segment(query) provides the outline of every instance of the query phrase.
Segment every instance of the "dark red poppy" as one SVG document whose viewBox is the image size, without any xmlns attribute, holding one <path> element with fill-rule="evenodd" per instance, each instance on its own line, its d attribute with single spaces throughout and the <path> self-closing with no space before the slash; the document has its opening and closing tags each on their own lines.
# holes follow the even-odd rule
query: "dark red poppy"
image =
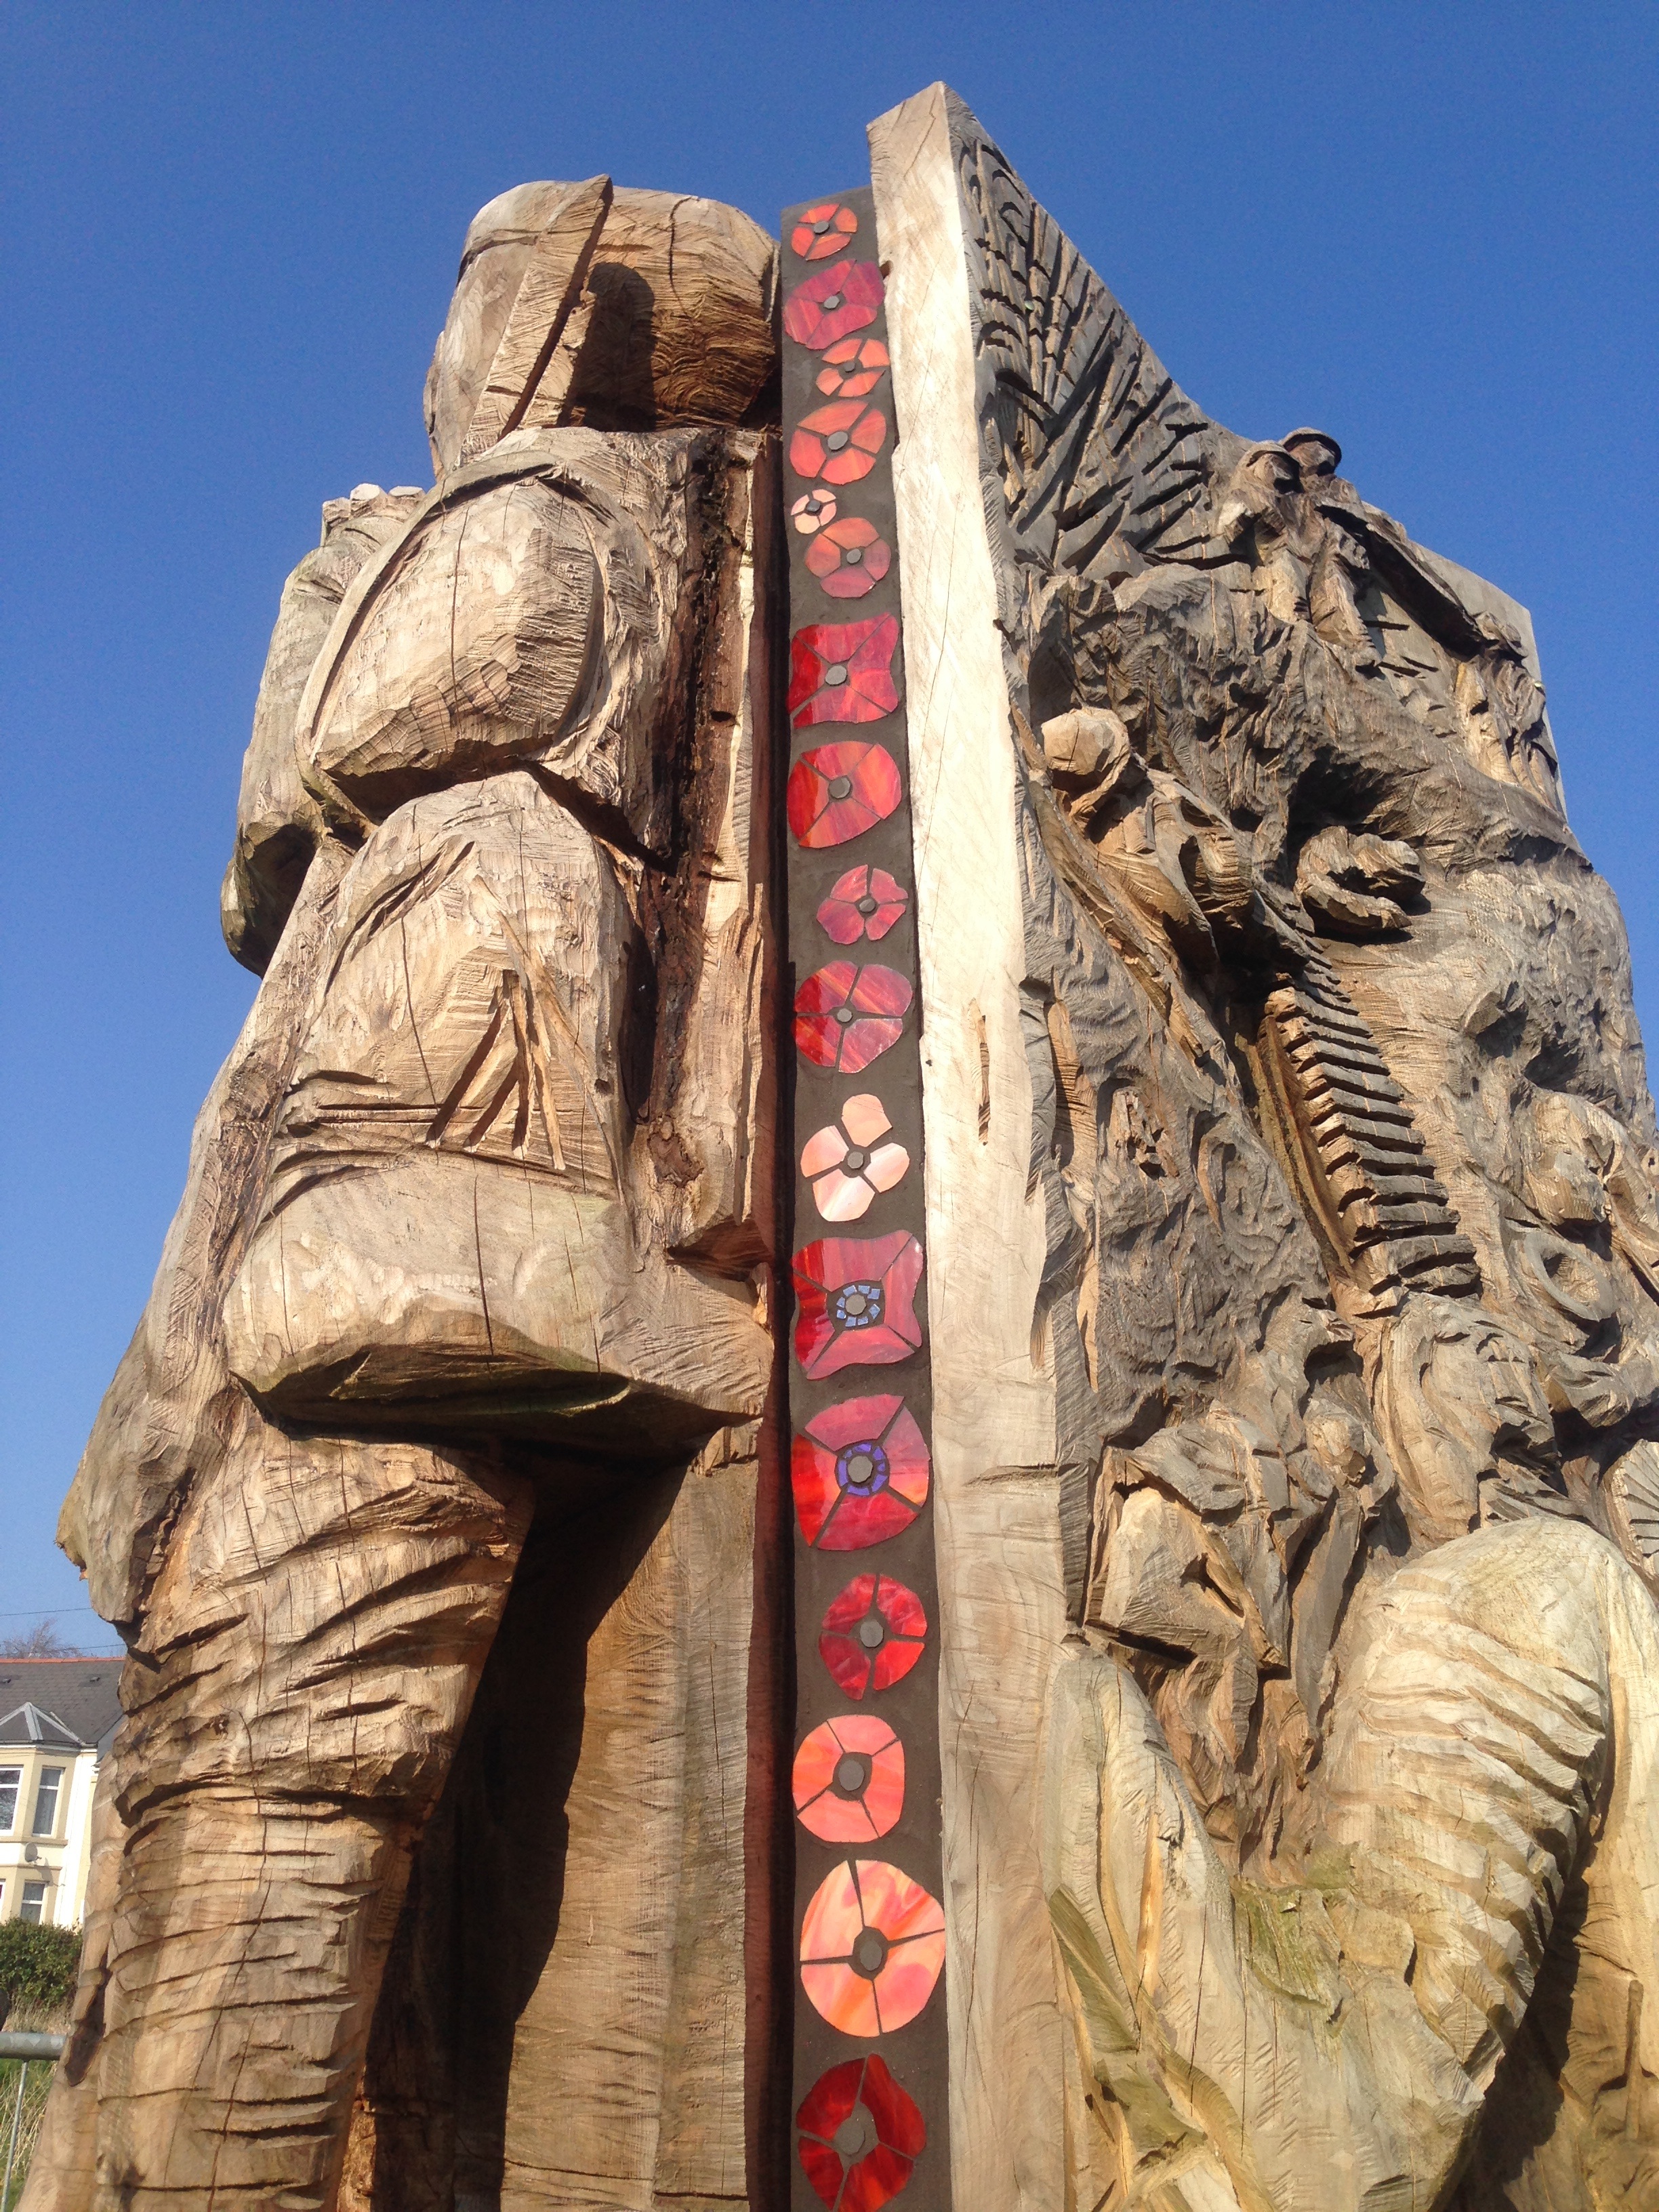
<svg viewBox="0 0 1659 2212">
<path fill-rule="evenodd" d="M 872 524 L 860 517 L 843 517 L 822 528 L 804 556 L 807 569 L 819 580 L 826 593 L 836 598 L 854 598 L 865 595 L 887 574 L 890 562 L 890 548 Z"/>
<path fill-rule="evenodd" d="M 859 481 L 871 471 L 886 436 L 886 416 L 878 407 L 860 398 L 836 400 L 806 415 L 793 434 L 788 451 L 790 465 L 798 475 L 838 486 Z"/>
<path fill-rule="evenodd" d="M 902 786 L 897 765 L 884 746 L 866 741 L 842 741 L 813 748 L 802 756 L 790 774 L 786 799 L 787 818 L 796 841 L 808 849 L 823 849 L 848 842 L 890 817 L 902 799 Z"/>
<path fill-rule="evenodd" d="M 787 703 L 794 727 L 804 727 L 824 722 L 862 723 L 879 719 L 895 709 L 899 700 L 890 666 L 899 638 L 898 618 L 890 614 L 855 623 L 810 624 L 795 633 L 792 640 L 790 678 Z"/>
<path fill-rule="evenodd" d="M 877 318 L 885 291 L 879 268 L 874 262 L 859 262 L 843 259 L 806 277 L 786 299 L 782 316 L 785 335 L 811 350 L 820 350 L 867 327 Z"/>
<path fill-rule="evenodd" d="M 818 1642 L 819 1655 L 840 1690 L 856 1702 L 903 1679 L 920 1661 L 928 1630 L 925 1607 L 915 1592 L 890 1577 L 866 1573 L 852 1579 L 825 1611 Z"/>
<path fill-rule="evenodd" d="M 927 2142 L 926 2125 L 920 2109 L 877 2054 L 843 2062 L 825 2072 L 807 2094 L 797 2113 L 799 2155 L 811 2187 L 830 2212 L 878 2212 L 903 2190 Z"/>
<path fill-rule="evenodd" d="M 830 348 L 824 355 L 825 365 L 815 380 L 818 390 L 830 398 L 862 397 L 873 390 L 890 362 L 887 348 L 880 340 L 848 338 Z"/>
<path fill-rule="evenodd" d="M 909 895 L 886 870 L 860 865 L 839 877 L 817 912 L 817 921 L 834 942 L 847 945 L 866 939 L 874 941 L 883 939 L 907 911 Z"/>
<path fill-rule="evenodd" d="M 908 981 L 896 970 L 874 963 L 860 966 L 844 960 L 830 963 L 805 980 L 796 991 L 793 1038 L 803 1057 L 811 1064 L 845 1074 L 860 1073 L 899 1040 L 914 994 Z"/>
<path fill-rule="evenodd" d="M 805 1373 L 823 1378 L 854 1364 L 890 1364 L 907 1358 L 921 1346 L 923 1334 L 914 1301 L 925 1264 L 921 1245 L 911 1233 L 899 1231 L 872 1239 L 823 1238 L 795 1253 L 792 1264 L 799 1305 L 793 1341 L 796 1357 Z"/>
<path fill-rule="evenodd" d="M 881 1542 L 905 1528 L 926 1504 L 930 1484 L 930 1461 L 921 1430 L 898 1395 L 877 1395 L 843 1401 L 813 1417 L 792 1446 L 792 1485 L 801 1533 L 809 1545 L 828 1551 L 853 1551 Z M 889 1580 L 884 1586 L 891 1591 L 902 1588 Z"/>
<path fill-rule="evenodd" d="M 810 262 L 821 261 L 842 250 L 859 228 L 856 211 L 844 204 L 830 201 L 805 209 L 791 232 L 790 245 L 794 254 Z"/>
</svg>

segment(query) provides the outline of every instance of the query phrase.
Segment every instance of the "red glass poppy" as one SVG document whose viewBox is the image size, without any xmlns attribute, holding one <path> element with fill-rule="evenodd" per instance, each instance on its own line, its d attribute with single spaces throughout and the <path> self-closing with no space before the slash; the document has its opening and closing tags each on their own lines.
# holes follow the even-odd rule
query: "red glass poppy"
<svg viewBox="0 0 1659 2212">
<path fill-rule="evenodd" d="M 890 665 L 900 638 L 897 617 L 890 614 L 854 623 L 809 624 L 795 633 L 791 642 L 791 669 L 787 705 L 794 726 L 802 727 L 825 722 L 863 723 L 882 718 L 897 707 L 898 696 Z"/>
<path fill-rule="evenodd" d="M 823 527 L 805 553 L 805 567 L 819 580 L 825 592 L 834 598 L 857 598 L 868 592 L 888 572 L 891 556 L 889 544 L 866 520 L 848 516 Z"/>
<path fill-rule="evenodd" d="M 922 1331 L 914 1303 L 924 1266 L 921 1247 L 914 1235 L 900 1230 L 875 1239 L 830 1238 L 816 1241 L 796 1252 L 792 1263 L 799 1306 L 794 1334 L 794 1353 L 805 1373 L 823 1378 L 851 1365 L 890 1364 L 905 1359 L 921 1347 Z"/>
<path fill-rule="evenodd" d="M 922 1886 L 892 1863 L 859 1858 L 836 1867 L 815 1892 L 804 1915 L 799 1952 L 803 1987 L 815 2007 L 830 2024 L 849 2036 L 871 2037 L 895 2032 L 919 2015 L 933 1994 L 945 1962 L 945 1936 L 942 1905 Z"/>
<path fill-rule="evenodd" d="M 902 1815 L 906 1759 L 902 1742 L 889 1723 L 870 1716 L 848 1715 L 824 1722 L 808 1734 L 797 1751 L 792 1771 L 792 1793 L 798 1817 L 807 1832 L 827 1842 L 869 1843 L 890 1832 Z"/>
<path fill-rule="evenodd" d="M 897 1395 L 882 1395 L 841 1401 L 812 1418 L 792 1444 L 792 1488 L 801 1531 L 808 1545 L 830 1552 L 865 1549 L 902 1531 L 927 1504 L 931 1478 L 928 1449 L 919 1426 Z"/>
<path fill-rule="evenodd" d="M 791 232 L 790 244 L 794 254 L 810 262 L 820 261 L 842 250 L 859 228 L 856 211 L 844 204 L 830 201 L 805 209 Z"/>
<path fill-rule="evenodd" d="M 886 416 L 877 406 L 858 398 L 836 400 L 806 415 L 790 437 L 789 462 L 796 474 L 837 486 L 858 482 L 870 472 L 886 436 Z"/>
<path fill-rule="evenodd" d="M 878 264 L 845 259 L 815 272 L 796 287 L 786 299 L 782 319 L 785 335 L 811 350 L 820 350 L 867 327 L 877 318 L 884 294 L 884 286 Z"/>
<path fill-rule="evenodd" d="M 854 1577 L 825 1611 L 818 1642 L 819 1655 L 839 1689 L 857 1702 L 902 1680 L 921 1660 L 928 1629 L 925 1608 L 915 1592 L 892 1577 L 872 1573 Z"/>
<path fill-rule="evenodd" d="M 878 940 L 885 936 L 908 909 L 908 895 L 892 876 L 883 869 L 861 866 L 850 870 L 838 878 L 816 914 L 818 922 L 835 943 L 847 945 L 866 939 Z"/>
<path fill-rule="evenodd" d="M 820 849 L 847 842 L 890 816 L 902 799 L 902 787 L 897 765 L 886 748 L 869 742 L 845 741 L 817 747 L 804 754 L 791 772 L 786 795 L 787 818 L 796 842 L 810 849 Z"/>
<path fill-rule="evenodd" d="M 848 338 L 830 348 L 824 355 L 825 365 L 815 379 L 818 390 L 831 398 L 860 398 L 873 390 L 890 362 L 887 348 L 880 340 Z"/>
<path fill-rule="evenodd" d="M 815 972 L 798 988 L 794 1003 L 794 1040 L 804 1058 L 814 1065 L 850 1075 L 861 1072 L 899 1040 L 914 994 L 907 979 L 894 969 L 873 963 L 860 967 L 850 962 L 835 962 Z"/>
<path fill-rule="evenodd" d="M 825 2072 L 808 2093 L 796 2115 L 799 2155 L 811 2187 L 830 2212 L 878 2212 L 902 2191 L 927 2142 L 922 2112 L 878 2054 L 846 2061 Z"/>
</svg>

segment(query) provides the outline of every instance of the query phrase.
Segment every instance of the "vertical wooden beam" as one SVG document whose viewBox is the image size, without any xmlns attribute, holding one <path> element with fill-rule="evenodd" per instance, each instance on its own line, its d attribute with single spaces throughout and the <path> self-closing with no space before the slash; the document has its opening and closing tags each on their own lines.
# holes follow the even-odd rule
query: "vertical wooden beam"
<svg viewBox="0 0 1659 2212">
<path fill-rule="evenodd" d="M 783 216 L 784 504 L 790 575 L 789 767 L 786 793 L 793 1036 L 793 1292 L 788 1358 L 796 1621 L 794 2053 L 792 2202 L 803 2212 L 902 2197 L 908 2212 L 943 2212 L 951 2203 L 941 1839 L 939 1604 L 932 1467 L 921 1061 L 926 1003 L 919 990 L 916 874 L 892 481 L 895 429 L 873 204 L 867 187 L 808 203 Z"/>
<path fill-rule="evenodd" d="M 952 2140 L 957 2200 L 980 2212 L 1048 2212 L 1067 2202 L 1064 2084 L 1076 2065 L 1048 1936 L 1036 1844 L 1040 1728 L 1049 1674 L 1067 1635 L 1056 1395 L 1051 1364 L 1032 1332 L 1045 1245 L 1042 1200 L 1031 1170 L 1033 1095 L 1022 1028 L 1029 876 L 1022 850 L 1008 687 L 1000 627 L 995 459 L 980 450 L 975 345 L 953 120 L 966 112 L 936 85 L 879 118 L 869 133 L 900 434 L 894 469 L 908 688 L 921 981 L 926 1021 L 922 1056 L 942 1673 L 941 1711 Z"/>
</svg>

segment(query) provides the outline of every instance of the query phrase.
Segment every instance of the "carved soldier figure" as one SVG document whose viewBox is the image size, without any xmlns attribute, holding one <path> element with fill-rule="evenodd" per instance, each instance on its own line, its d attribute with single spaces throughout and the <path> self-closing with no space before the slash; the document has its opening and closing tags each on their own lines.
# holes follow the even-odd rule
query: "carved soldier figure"
<svg viewBox="0 0 1659 2212">
<path fill-rule="evenodd" d="M 418 1844 L 446 1780 L 532 1524 L 569 1531 L 597 1499 L 611 1501 L 586 1573 L 603 1586 L 618 1547 L 645 1552 L 671 1480 L 700 1449 L 730 1501 L 690 1500 L 735 1651 L 722 1719 L 741 1773 L 754 1439 L 773 1361 L 763 1305 L 771 1235 L 758 1030 L 765 975 L 765 680 L 752 678 L 766 437 L 775 248 L 747 219 L 705 202 L 614 191 L 604 179 L 509 192 L 474 223 L 427 392 L 437 487 L 339 501 L 285 596 L 257 717 L 225 908 L 231 948 L 265 975 L 246 1029 L 208 1103 L 160 1279 L 65 1507 L 64 1538 L 131 1643 L 126 1723 L 106 1780 L 78 2019 L 29 2197 L 34 2204 L 333 2203 L 380 1981 Z M 743 1939 L 741 1818 L 695 1850 L 634 1838 L 637 1880 L 698 1912 L 699 1882 Z M 362 2110 L 351 2187 L 409 2158 L 397 2097 L 381 2112 Z M 743 2167 L 739 2119 L 705 2148 L 711 2190 Z M 742 1984 L 711 2008 L 742 2042 Z M 688 2033 L 696 2000 L 684 1992 L 659 2041 Z"/>
</svg>

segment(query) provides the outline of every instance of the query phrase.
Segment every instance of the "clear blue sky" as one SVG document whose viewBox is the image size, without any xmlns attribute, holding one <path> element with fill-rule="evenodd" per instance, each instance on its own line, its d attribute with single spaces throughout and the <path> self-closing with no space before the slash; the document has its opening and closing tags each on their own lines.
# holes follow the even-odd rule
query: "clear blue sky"
<svg viewBox="0 0 1659 2212">
<path fill-rule="evenodd" d="M 319 502 L 362 482 L 427 482 L 420 387 L 469 216 L 513 182 L 591 174 L 731 199 L 772 228 L 780 206 L 865 174 L 864 124 L 939 76 L 972 105 L 1202 406 L 1249 436 L 1315 422 L 1343 441 L 1347 474 L 1425 542 L 1497 580 L 1534 610 L 1575 827 L 1625 904 L 1649 1034 L 1659 1021 L 1659 933 L 1650 885 L 1659 836 L 1655 753 L 1655 157 L 1659 15 L 1650 5 L 1047 4 L 698 5 L 188 4 L 164 7 L 3 8 L 12 455 L 6 474 L 4 1097 L 4 1459 L 0 1467 L 0 1620 L 84 1602 L 51 1540 L 58 1504 L 143 1297 L 182 1180 L 191 1121 L 254 988 L 222 949 L 216 915 L 243 745 L 281 580 L 318 534 Z"/>
</svg>

